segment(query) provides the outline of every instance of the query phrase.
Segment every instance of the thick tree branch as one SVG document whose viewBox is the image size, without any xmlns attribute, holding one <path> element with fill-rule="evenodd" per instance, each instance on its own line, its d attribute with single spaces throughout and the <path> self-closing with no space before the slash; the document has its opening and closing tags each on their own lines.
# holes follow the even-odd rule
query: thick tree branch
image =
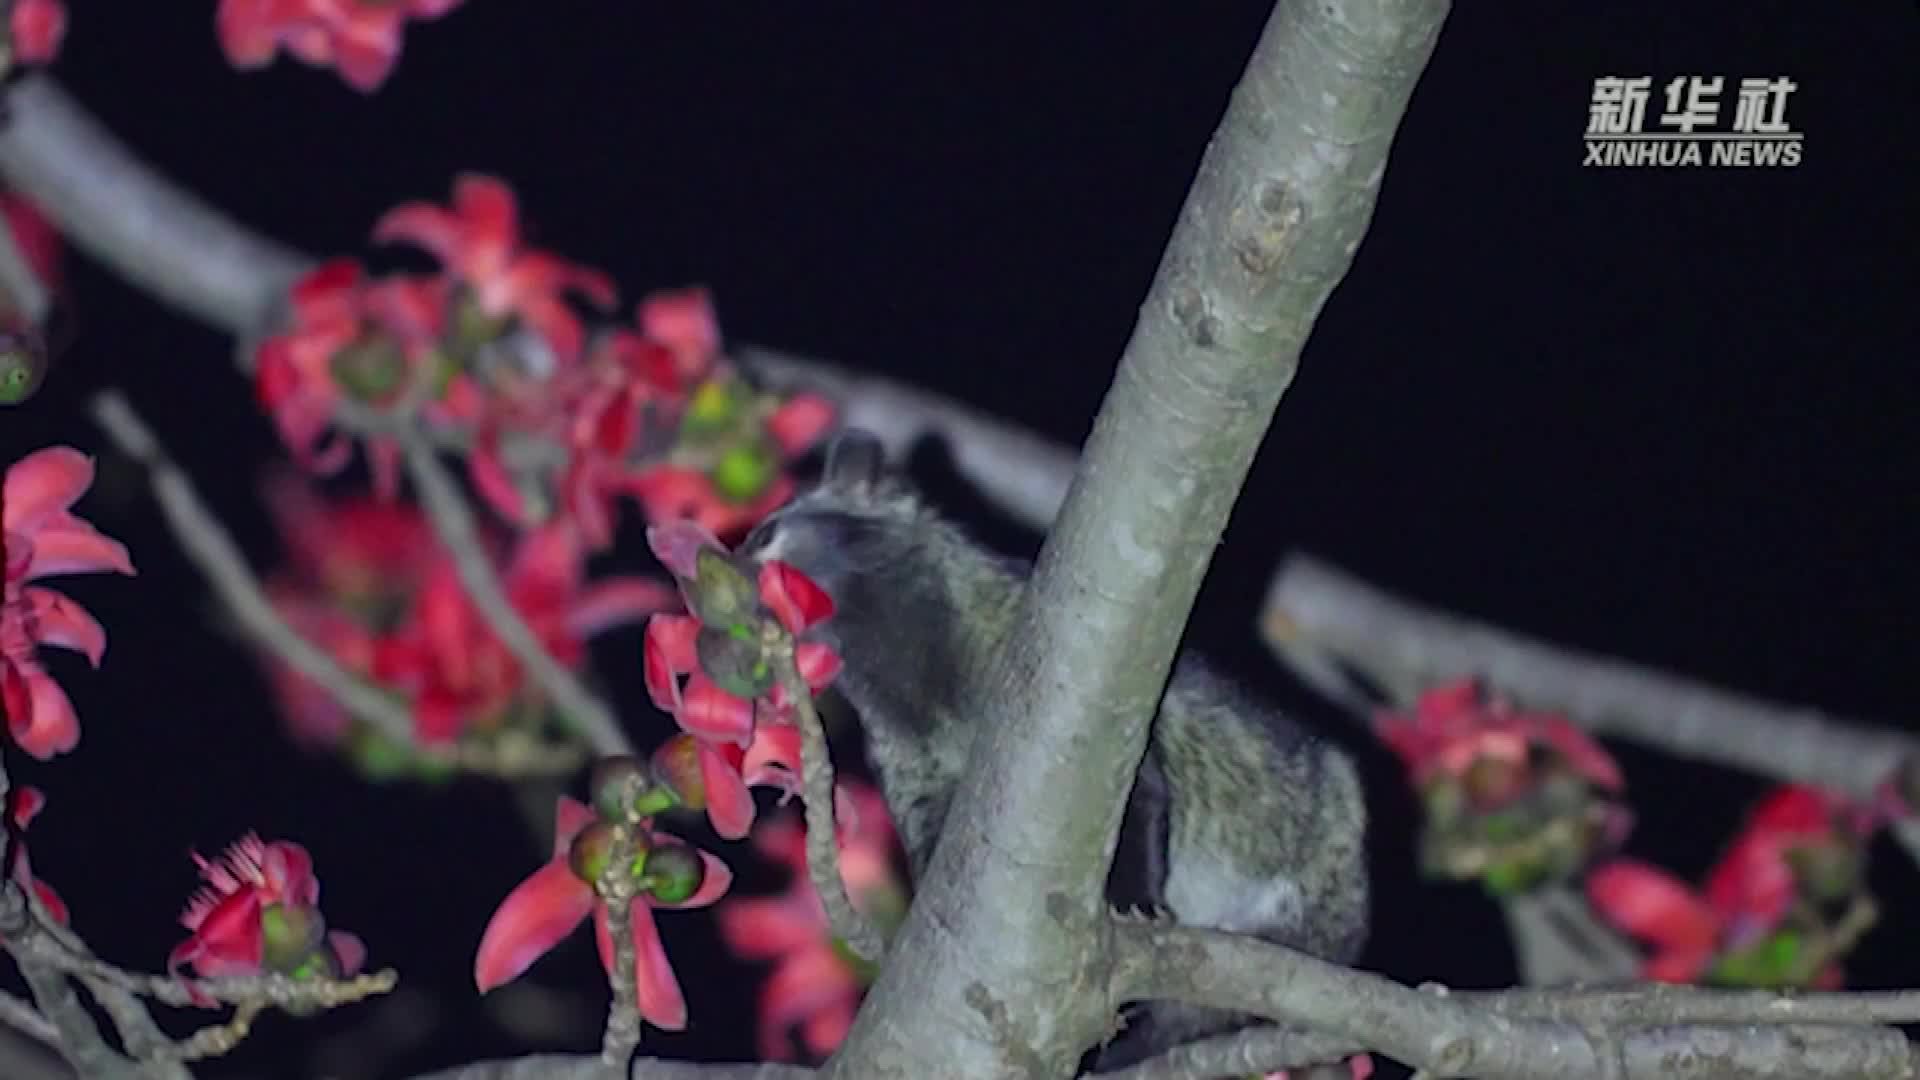
<svg viewBox="0 0 1920 1080">
<path fill-rule="evenodd" d="M 1007 658 L 1010 666 L 958 791 L 931 868 L 884 971 L 834 1066 L 842 1075 L 1061 1075 L 1105 1031 L 1112 1004 L 1085 989 L 1100 962 L 1104 883 L 1127 792 L 1189 611 L 1240 488 L 1319 311 L 1348 268 L 1371 216 L 1391 140 L 1448 9 L 1444 0 L 1353 0 L 1275 8 L 1202 162 L 1058 520 L 1041 554 Z"/>
<path fill-rule="evenodd" d="M 72 100 L 49 76 L 30 72 L 6 92 L 9 120 L 0 127 L 0 175 L 48 214 L 77 245 L 149 293 L 203 321 L 238 334 L 270 323 L 286 289 L 304 268 L 302 257 L 253 233 L 159 177 Z"/>
<path fill-rule="evenodd" d="M 1415 989 L 1245 936 L 1144 923 L 1118 922 L 1114 935 L 1116 999 L 1170 998 L 1206 1006 L 1250 1011 L 1377 1051 L 1440 1076 L 1471 1076 L 1489 1080 L 1536 1080 L 1544 1071 L 1569 1080 L 1633 1080 L 1679 1077 L 1910 1079 L 1918 1074 L 1914 1052 L 1899 1031 L 1879 1026 L 1920 1021 L 1920 993 L 1779 995 L 1750 991 L 1717 992 L 1680 987 L 1453 994 L 1433 988 Z"/>
<path fill-rule="evenodd" d="M 756 1064 L 742 1063 L 700 1064 L 645 1058 L 636 1059 L 626 1068 L 608 1065 L 597 1056 L 547 1054 L 470 1064 L 415 1077 L 414 1080 L 805 1080 L 816 1075 L 814 1070 L 799 1066 L 768 1063 Z"/>
<path fill-rule="evenodd" d="M 1194 1041 L 1130 1068 L 1096 1074 L 1095 1080 L 1218 1080 L 1271 1073 L 1341 1060 L 1366 1051 L 1365 1047 L 1352 1042 L 1305 1031 L 1259 1026 L 1234 1034 Z"/>
<path fill-rule="evenodd" d="M 1770 704 L 1599 656 L 1555 647 L 1398 599 L 1307 556 L 1290 557 L 1270 588 L 1262 630 L 1279 657 L 1304 672 L 1327 672 L 1329 660 L 1359 672 L 1403 700 L 1437 682 L 1476 674 L 1527 707 L 1560 711 L 1589 731 L 1639 742 L 1673 754 L 1786 781 L 1810 783 L 1865 797 L 1920 751 L 1920 741 L 1894 732 L 1862 728 L 1810 709 Z"/>
</svg>

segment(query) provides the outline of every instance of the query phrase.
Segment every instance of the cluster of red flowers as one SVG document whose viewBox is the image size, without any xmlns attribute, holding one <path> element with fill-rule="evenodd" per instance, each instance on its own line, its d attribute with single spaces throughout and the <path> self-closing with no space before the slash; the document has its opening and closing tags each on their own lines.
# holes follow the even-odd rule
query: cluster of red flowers
<svg viewBox="0 0 1920 1080">
<path fill-rule="evenodd" d="M 347 668 L 399 693 L 413 708 L 415 738 L 425 745 L 513 730 L 537 734 L 550 723 L 548 704 L 528 673 L 492 630 L 461 585 L 457 569 L 419 510 L 409 505 L 369 498 L 323 502 L 295 478 L 279 477 L 268 496 L 291 556 L 287 570 L 267 582 L 268 598 L 291 625 Z M 572 526 L 562 521 L 525 532 L 501 561 L 503 588 L 511 605 L 559 664 L 576 669 L 585 664 L 585 642 L 596 633 L 671 606 L 677 601 L 671 587 L 639 576 L 586 580 L 584 550 Z M 282 710 L 299 737 L 328 746 L 344 745 L 368 771 L 381 774 L 400 764 L 425 765 L 371 730 L 357 726 L 333 696 L 270 654 L 264 657 L 281 699 Z"/>
<path fill-rule="evenodd" d="M 1421 843 L 1426 872 L 1454 879 L 1477 879 L 1490 891 L 1501 896 L 1563 878 L 1583 868 L 1597 854 L 1623 841 L 1631 820 L 1618 798 L 1625 784 L 1617 765 L 1601 746 L 1561 716 L 1519 711 L 1469 678 L 1425 692 L 1409 713 L 1386 712 L 1376 719 L 1376 733 L 1405 762 L 1427 809 Z"/>
<path fill-rule="evenodd" d="M 1595 868 L 1588 877 L 1589 900 L 1604 917 L 1650 947 L 1643 976 L 1661 981 L 1773 988 L 1810 987 L 1837 989 L 1844 980 L 1840 960 L 1873 920 L 1864 877 L 1866 843 L 1891 808 L 1851 802 L 1810 786 L 1788 786 L 1776 790 L 1757 807 L 1698 892 L 1661 869 L 1634 860 L 1619 859 Z"/>
<path fill-rule="evenodd" d="M 596 769 L 593 809 L 564 798 L 559 807 L 554 858 L 508 896 L 490 922 L 476 957 L 475 980 L 482 992 L 513 979 L 594 913 L 603 963 L 612 967 L 605 886 L 609 866 L 628 859 L 630 880 L 650 883 L 630 900 L 629 922 L 636 946 L 639 1008 L 646 1021 L 670 1030 L 685 1026 L 685 1003 L 650 914 L 652 907 L 705 906 L 724 894 L 732 878 L 723 865 L 702 851 L 698 862 L 682 855 L 657 872 L 663 852 L 683 852 L 685 845 L 653 828 L 656 815 L 675 809 L 703 810 L 721 837 L 745 837 L 756 815 L 749 788 L 765 784 L 792 795 L 799 787 L 799 737 L 789 715 L 795 704 L 777 668 L 789 662 L 810 693 L 821 691 L 838 672 L 839 658 L 819 643 L 794 640 L 832 614 L 832 603 L 818 586 L 785 564 L 769 562 L 750 575 L 709 532 L 693 522 L 679 521 L 648 530 L 651 548 L 677 580 L 690 615 L 653 615 L 646 634 L 646 681 L 655 704 L 674 715 L 684 731 L 663 744 L 646 763 L 615 757 Z M 836 800 L 843 821 L 860 813 L 843 789 Z"/>
<path fill-rule="evenodd" d="M 253 69 L 267 66 L 281 49 L 314 67 L 334 67 L 348 84 L 363 92 L 372 92 L 385 81 L 399 57 L 405 22 L 437 18 L 460 6 L 463 0 L 221 0 L 216 15 L 216 31 L 230 63 L 238 69 Z"/>
<path fill-rule="evenodd" d="M 29 582 L 52 575 L 109 571 L 129 575 L 135 573 L 125 546 L 103 535 L 70 509 L 93 482 L 93 460 L 69 447 L 52 447 L 35 452 L 7 468 L 0 497 L 0 549 L 4 550 L 4 591 L 0 593 L 0 685 L 10 734 L 18 747 L 43 760 L 71 751 L 79 741 L 78 717 L 68 696 L 43 667 L 37 654 L 40 646 L 51 646 L 78 651 L 97 667 L 106 649 L 106 632 L 85 609 L 61 593 Z"/>
<path fill-rule="evenodd" d="M 312 272 L 293 290 L 290 327 L 259 346 L 257 390 L 295 458 L 317 475 L 337 471 L 348 460 L 347 444 L 327 437 L 344 407 L 409 408 L 429 426 L 457 429 L 469 445 L 468 462 L 476 491 L 509 523 L 525 528 L 558 518 L 570 520 L 593 551 L 611 543 L 616 497 L 633 496 L 655 522 L 690 517 L 723 536 L 743 528 L 789 497 L 791 485 L 781 465 L 806 450 L 832 424 L 832 408 L 816 395 L 780 399 L 750 390 L 721 353 L 719 332 L 707 294 L 699 289 L 653 295 L 637 307 L 635 327 L 589 336 L 566 298 L 575 294 L 606 310 L 617 298 L 606 276 L 522 245 L 514 194 L 496 178 L 466 174 L 456 183 L 452 208 L 408 202 L 385 215 L 373 230 L 376 240 L 410 242 L 437 256 L 444 268 L 437 276 L 397 275 L 369 284 L 357 263 L 339 259 Z M 366 444 L 378 492 L 389 496 L 397 485 L 397 451 L 389 438 L 373 437 Z M 561 460 L 515 461 L 515 446 L 557 449 Z"/>
</svg>

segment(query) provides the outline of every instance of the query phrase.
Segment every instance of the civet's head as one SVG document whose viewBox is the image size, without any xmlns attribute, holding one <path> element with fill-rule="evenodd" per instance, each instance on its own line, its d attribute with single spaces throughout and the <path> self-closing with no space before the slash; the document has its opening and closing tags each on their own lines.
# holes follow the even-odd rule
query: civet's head
<svg viewBox="0 0 1920 1080">
<path fill-rule="evenodd" d="M 884 579 L 913 544 L 914 530 L 930 513 L 907 484 L 886 466 L 884 447 L 875 435 L 858 429 L 846 429 L 828 446 L 823 474 L 817 482 L 760 523 L 741 544 L 741 553 L 756 559 L 778 559 L 796 567 L 843 604 L 847 582 Z"/>
</svg>

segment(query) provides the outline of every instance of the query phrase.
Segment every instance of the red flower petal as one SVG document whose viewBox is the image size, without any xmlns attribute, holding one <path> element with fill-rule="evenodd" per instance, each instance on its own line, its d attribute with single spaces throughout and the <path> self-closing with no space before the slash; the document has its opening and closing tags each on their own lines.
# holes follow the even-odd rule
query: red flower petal
<svg viewBox="0 0 1920 1080">
<path fill-rule="evenodd" d="M 8 467 L 0 487 L 0 523 L 6 531 L 31 534 L 47 518 L 65 511 L 86 492 L 94 477 L 94 466 L 91 458 L 69 447 L 55 446 L 35 451 Z"/>
<path fill-rule="evenodd" d="M 687 616 L 657 614 L 650 617 L 643 641 L 643 673 L 652 703 L 663 711 L 678 712 L 681 699 L 678 675 L 693 669 L 697 663 L 695 640 L 700 629 L 699 622 Z"/>
<path fill-rule="evenodd" d="M 800 1025 L 802 1043 L 811 1055 L 822 1059 L 830 1055 L 845 1041 L 857 1012 L 859 1001 L 857 991 L 828 1004 L 815 1012 Z"/>
<path fill-rule="evenodd" d="M 402 203 L 378 218 L 372 233 L 373 241 L 380 244 L 407 243 L 427 251 L 445 264 L 452 264 L 458 257 L 466 231 L 461 221 L 440 207 L 421 201 Z"/>
<path fill-rule="evenodd" d="M 1587 878 L 1587 893 L 1592 904 L 1607 919 L 1633 936 L 1660 946 L 1695 949 L 1711 949 L 1718 941 L 1721 923 L 1705 902 L 1683 883 L 1658 868 L 1632 860 L 1619 859 L 1595 868 Z"/>
<path fill-rule="evenodd" d="M 604 630 L 660 612 L 676 609 L 680 604 L 679 591 L 656 581 L 634 577 L 603 580 L 582 590 L 573 600 L 566 614 L 566 625 L 569 632 L 584 637 L 591 637 Z"/>
<path fill-rule="evenodd" d="M 629 906 L 630 930 L 635 950 L 638 1005 L 641 1016 L 656 1027 L 672 1031 L 684 1030 L 687 1017 L 685 999 L 666 954 L 650 909 L 644 899 L 636 898 Z M 612 942 L 604 922 L 607 913 L 604 907 L 595 911 L 596 942 L 603 965 L 610 973 L 612 969 Z"/>
<path fill-rule="evenodd" d="M 834 427 L 838 411 L 830 400 L 820 395 L 802 393 L 792 397 L 770 414 L 765 423 L 767 430 L 787 457 L 798 457 Z"/>
<path fill-rule="evenodd" d="M 481 994 L 518 977 L 536 960 L 572 933 L 596 906 L 593 888 L 578 878 L 563 859 L 547 863 L 508 894 L 487 925 L 475 959 L 474 978 Z"/>
<path fill-rule="evenodd" d="M 136 574 L 125 546 L 105 536 L 81 519 L 64 512 L 44 518 L 30 535 L 33 554 L 23 574 L 27 579 L 75 573 L 88 573 L 109 571 L 131 576 Z"/>
<path fill-rule="evenodd" d="M 649 547 L 671 574 L 680 579 L 694 579 L 697 575 L 697 556 L 701 549 L 708 548 L 724 552 L 726 550 L 711 532 L 692 522 L 679 520 L 648 527 L 646 537 Z"/>
<path fill-rule="evenodd" d="M 367 953 L 366 946 L 358 936 L 348 932 L 334 931 L 327 934 L 327 941 L 341 974 L 345 977 L 351 977 L 358 974 L 364 966 Z"/>
<path fill-rule="evenodd" d="M 719 351 L 721 337 L 709 290 L 696 287 L 681 290 L 656 292 L 645 298 L 636 309 L 636 321 L 646 336 L 667 346 L 679 354 L 690 356 L 705 356 Z"/>
<path fill-rule="evenodd" d="M 27 586 L 22 593 L 30 619 L 35 625 L 34 638 L 38 644 L 59 647 L 81 652 L 95 669 L 99 667 L 106 645 L 105 630 L 83 607 L 64 595 L 49 589 Z"/>
<path fill-rule="evenodd" d="M 717 909 L 715 916 L 721 937 L 734 954 L 746 959 L 765 959 L 778 956 L 818 942 L 826 929 L 815 908 L 796 902 L 792 894 L 777 896 L 738 898 Z"/>
<path fill-rule="evenodd" d="M 743 838 L 750 832 L 755 814 L 755 807 L 748 787 L 735 766 L 713 746 L 703 739 L 698 742 L 699 761 L 703 788 L 706 795 L 708 817 L 716 832 L 724 839 L 735 840 Z"/>
<path fill-rule="evenodd" d="M 762 601 L 790 632 L 797 634 L 830 617 L 834 611 L 833 601 L 827 593 L 797 569 L 780 560 L 771 560 L 761 566 L 758 581 L 758 588 Z"/>
<path fill-rule="evenodd" d="M 43 671 L 17 663 L 0 665 L 4 670 L 4 694 L 10 732 L 17 746 L 41 761 L 74 750 L 79 738 L 79 726 L 77 716 L 69 698 L 53 679 Z"/>
<path fill-rule="evenodd" d="M 682 692 L 680 705 L 674 714 L 682 729 L 705 739 L 735 743 L 744 747 L 750 742 L 754 726 L 755 713 L 751 702 L 724 691 L 703 674 L 696 670 Z"/>
<path fill-rule="evenodd" d="M 818 693 L 832 683 L 842 669 L 843 661 L 829 646 L 819 642 L 802 642 L 797 645 L 795 652 L 796 669 L 812 691 Z"/>
<path fill-rule="evenodd" d="M 562 796 L 557 800 L 555 829 L 554 860 L 563 862 L 567 859 L 573 842 L 577 835 L 597 820 L 597 814 L 590 808 L 579 801 L 567 796 Z"/>
<path fill-rule="evenodd" d="M 784 1031 L 824 1008 L 858 994 L 857 980 L 847 966 L 823 940 L 819 946 L 790 954 L 770 975 L 762 987 L 758 1019 L 763 1027 Z"/>
</svg>

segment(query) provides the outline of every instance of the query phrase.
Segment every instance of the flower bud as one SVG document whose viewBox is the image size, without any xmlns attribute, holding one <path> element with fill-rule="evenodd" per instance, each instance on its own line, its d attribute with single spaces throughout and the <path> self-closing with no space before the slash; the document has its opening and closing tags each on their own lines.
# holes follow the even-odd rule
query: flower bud
<svg viewBox="0 0 1920 1080">
<path fill-rule="evenodd" d="M 637 816 L 632 809 L 634 802 L 651 780 L 644 765 L 632 755 L 617 755 L 601 759 L 596 764 L 591 775 L 589 790 L 592 804 L 604 822 L 624 823 Z"/>
<path fill-rule="evenodd" d="M 262 909 L 259 916 L 262 942 L 261 965 L 267 971 L 290 974 L 304 964 L 309 956 L 323 942 L 326 928 L 324 918 L 316 908 L 271 903 Z"/>
<path fill-rule="evenodd" d="M 650 764 L 650 770 L 657 788 L 670 792 L 679 805 L 695 810 L 704 810 L 706 806 L 706 795 L 701 774 L 697 737 L 683 732 L 669 739 L 654 752 Z"/>
<path fill-rule="evenodd" d="M 605 822 L 594 822 L 576 835 L 568 851 L 568 864 L 575 876 L 591 885 L 597 885 L 610 867 L 619 845 L 620 837 L 617 827 Z"/>
<path fill-rule="evenodd" d="M 717 493 L 724 499 L 737 504 L 749 503 L 765 493 L 778 475 L 779 458 L 772 448 L 762 442 L 756 441 L 732 446 L 722 452 L 710 473 L 710 478 Z"/>
<path fill-rule="evenodd" d="M 667 841 L 654 848 L 645 859 L 643 885 L 655 900 L 667 904 L 683 903 L 698 891 L 705 878 L 704 859 L 689 845 L 676 841 Z"/>
<path fill-rule="evenodd" d="M 765 654 L 765 650 L 747 623 L 725 628 L 703 625 L 696 637 L 696 653 L 701 668 L 717 687 L 736 697 L 749 700 L 769 693 L 775 684 L 774 671 Z"/>
<path fill-rule="evenodd" d="M 350 397 L 361 402 L 377 402 L 387 400 L 401 388 L 407 371 L 406 358 L 392 340 L 379 336 L 370 336 L 355 342 L 334 353 L 329 364 L 334 381 Z"/>
</svg>

